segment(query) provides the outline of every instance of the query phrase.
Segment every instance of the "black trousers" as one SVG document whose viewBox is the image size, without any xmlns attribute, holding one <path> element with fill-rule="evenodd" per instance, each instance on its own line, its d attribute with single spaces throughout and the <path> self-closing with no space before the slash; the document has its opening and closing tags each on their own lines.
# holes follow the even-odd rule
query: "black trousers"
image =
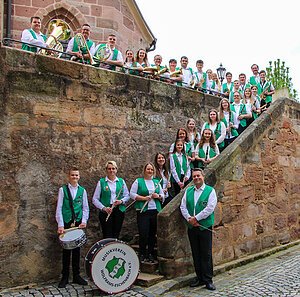
<svg viewBox="0 0 300 297">
<path fill-rule="evenodd" d="M 212 232 L 209 230 L 201 230 L 196 227 L 192 227 L 194 228 L 188 229 L 188 235 L 191 247 L 194 264 L 195 271 L 197 276 L 200 281 L 207 283 L 212 282 L 213 272 L 212 248 Z"/>
<path fill-rule="evenodd" d="M 76 276 L 80 274 L 80 247 L 70 250 L 63 249 L 62 258 L 62 266 L 63 266 L 62 270 L 62 274 L 64 278 L 68 278 L 69 276 L 70 263 L 71 259 L 71 254 L 72 256 L 72 268 L 73 276 Z M 69 229 L 71 226 L 71 222 L 67 224 L 65 223 L 64 227 L 65 229 Z M 77 227 L 79 226 L 81 222 L 76 222 L 75 225 Z"/>
<path fill-rule="evenodd" d="M 107 215 L 109 215 L 105 212 L 101 211 L 99 213 L 99 219 L 102 230 L 103 236 L 103 238 L 116 238 L 118 239 L 120 234 L 125 214 L 121 210 L 120 212 L 119 207 L 115 207 L 107 222 L 106 221 Z"/>
<path fill-rule="evenodd" d="M 155 210 L 148 210 L 144 212 L 140 213 L 140 211 L 137 211 L 137 220 L 139 236 L 139 254 L 142 255 L 147 256 L 150 254 L 154 255 L 154 248 L 156 243 L 157 225 L 157 216 L 158 212 L 155 208 Z M 148 251 L 147 249 L 148 246 Z"/>
<path fill-rule="evenodd" d="M 177 182 L 173 180 L 171 183 L 171 191 L 172 197 L 175 197 L 181 190 L 181 189 Z M 184 183 L 184 187 L 186 187 L 191 180 L 190 178 L 189 180 Z M 183 182 L 184 176 L 185 175 L 181 175 L 180 177 L 180 181 Z"/>
<path fill-rule="evenodd" d="M 235 137 L 231 137 L 233 138 L 225 138 L 224 142 L 225 144 L 223 150 L 237 138 Z"/>
<path fill-rule="evenodd" d="M 239 135 L 247 128 L 247 126 L 243 127 L 240 125 L 239 124 L 237 131 Z"/>
</svg>

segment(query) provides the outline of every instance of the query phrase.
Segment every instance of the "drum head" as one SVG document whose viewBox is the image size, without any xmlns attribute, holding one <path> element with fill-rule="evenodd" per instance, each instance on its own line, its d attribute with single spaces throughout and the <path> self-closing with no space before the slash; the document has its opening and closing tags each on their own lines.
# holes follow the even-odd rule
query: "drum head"
<svg viewBox="0 0 300 297">
<path fill-rule="evenodd" d="M 81 229 L 77 229 L 69 231 L 68 232 L 66 228 L 66 232 L 65 233 L 60 235 L 59 237 L 60 241 L 65 242 L 69 242 L 75 240 L 84 236 L 84 231 Z"/>
<path fill-rule="evenodd" d="M 97 252 L 94 257 L 91 266 L 91 272 L 92 278 L 96 286 L 101 290 L 107 293 L 118 293 L 127 290 L 135 281 L 138 275 L 139 271 L 139 261 L 137 255 L 133 249 L 128 245 L 124 243 L 118 241 L 108 243 Z"/>
</svg>

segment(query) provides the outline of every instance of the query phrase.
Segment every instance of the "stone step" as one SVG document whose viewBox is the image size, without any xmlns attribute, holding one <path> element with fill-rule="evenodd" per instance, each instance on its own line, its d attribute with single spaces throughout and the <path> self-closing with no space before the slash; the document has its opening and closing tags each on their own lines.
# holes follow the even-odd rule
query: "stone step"
<svg viewBox="0 0 300 297">
<path fill-rule="evenodd" d="M 159 273 L 158 268 L 159 266 L 158 261 L 153 262 L 155 263 L 145 262 L 140 263 L 140 271 L 144 273 L 154 274 L 158 274 Z"/>
<path fill-rule="evenodd" d="M 137 253 L 139 250 L 139 244 L 130 244 L 130 245 Z M 154 249 L 155 253 L 157 250 L 157 246 L 155 246 Z"/>
<path fill-rule="evenodd" d="M 135 283 L 137 285 L 145 287 L 149 287 L 165 279 L 164 276 L 156 274 L 152 274 L 140 272 L 138 277 Z"/>
</svg>

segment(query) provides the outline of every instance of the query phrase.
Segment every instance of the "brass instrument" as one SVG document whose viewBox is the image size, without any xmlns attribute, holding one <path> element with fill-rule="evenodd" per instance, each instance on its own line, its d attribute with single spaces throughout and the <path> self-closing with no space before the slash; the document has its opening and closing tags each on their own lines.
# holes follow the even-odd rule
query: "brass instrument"
<svg viewBox="0 0 300 297">
<path fill-rule="evenodd" d="M 97 64 L 94 60 L 91 54 L 87 43 L 85 38 L 82 33 L 77 33 L 74 37 L 74 41 L 75 39 L 78 45 L 79 50 L 83 56 L 83 50 L 85 50 L 87 55 L 88 55 L 90 62 L 91 65 L 93 65 Z M 84 58 L 81 59 L 84 61 Z"/>
<path fill-rule="evenodd" d="M 159 76 L 167 72 L 168 72 L 168 68 L 166 65 L 165 67 L 159 70 L 156 75 Z"/>
<path fill-rule="evenodd" d="M 40 54 L 45 55 L 50 55 L 58 58 L 63 54 L 61 53 L 51 52 L 51 48 L 52 49 L 63 51 L 63 47 L 59 40 L 67 40 L 70 38 L 71 32 L 69 25 L 64 21 L 59 19 L 54 19 L 52 20 L 51 20 L 48 26 L 48 30 L 46 31 L 51 32 L 49 36 L 46 41 L 46 43 L 48 46 L 49 50 L 41 49 L 39 51 Z"/>
<path fill-rule="evenodd" d="M 180 70 L 175 70 L 174 72 L 170 72 L 170 77 L 177 77 L 178 75 L 182 75 L 182 68 L 178 69 Z"/>
<path fill-rule="evenodd" d="M 110 56 L 112 52 L 111 48 L 110 48 L 109 44 L 103 44 L 99 46 L 94 55 L 94 59 L 96 63 L 98 63 L 105 62 Z"/>
<path fill-rule="evenodd" d="M 158 66 L 148 66 L 150 67 L 145 67 L 143 71 L 146 72 L 153 74 L 157 73 L 160 69 L 160 67 Z"/>
</svg>

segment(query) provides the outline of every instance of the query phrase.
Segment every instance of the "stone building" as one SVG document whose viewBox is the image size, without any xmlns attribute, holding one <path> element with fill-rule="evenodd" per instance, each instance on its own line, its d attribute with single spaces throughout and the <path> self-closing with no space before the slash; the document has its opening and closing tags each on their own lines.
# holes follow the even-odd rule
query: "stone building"
<svg viewBox="0 0 300 297">
<path fill-rule="evenodd" d="M 107 39 L 108 34 L 112 33 L 116 35 L 118 40 L 117 46 L 123 54 L 129 48 L 136 51 L 140 48 L 154 49 L 156 40 L 153 34 L 144 19 L 135 1 L 133 0 L 71 0 L 64 0 L 60 1 L 56 0 L 3 0 L 0 5 L 0 22 L 0 37 L 10 37 L 14 39 L 19 39 L 23 30 L 29 27 L 31 16 L 39 16 L 42 20 L 42 30 L 45 34 L 50 20 L 58 18 L 67 22 L 70 26 L 72 33 L 76 33 L 84 23 L 89 23 L 92 29 L 91 39 L 98 43 Z"/>
</svg>

